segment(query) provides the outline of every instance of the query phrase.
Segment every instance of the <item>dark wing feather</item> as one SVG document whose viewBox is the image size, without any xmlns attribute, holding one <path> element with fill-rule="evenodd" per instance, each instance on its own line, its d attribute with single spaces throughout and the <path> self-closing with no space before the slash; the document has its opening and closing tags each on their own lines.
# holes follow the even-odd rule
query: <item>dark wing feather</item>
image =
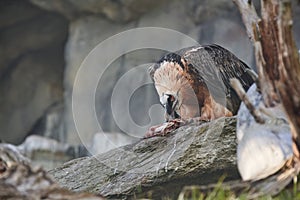
<svg viewBox="0 0 300 200">
<path fill-rule="evenodd" d="M 236 113 L 240 104 L 240 100 L 230 84 L 230 78 L 237 78 L 241 83 L 245 90 L 247 91 L 254 81 L 253 78 L 249 72 L 251 70 L 248 66 L 229 51 L 220 46 L 216 45 L 207 45 L 205 46 L 199 46 L 187 48 L 181 50 L 175 53 L 180 55 L 184 58 L 192 72 L 194 71 L 197 73 L 198 81 L 205 82 L 208 88 L 210 93 L 213 97 L 215 101 L 227 107 L 231 112 Z"/>
</svg>

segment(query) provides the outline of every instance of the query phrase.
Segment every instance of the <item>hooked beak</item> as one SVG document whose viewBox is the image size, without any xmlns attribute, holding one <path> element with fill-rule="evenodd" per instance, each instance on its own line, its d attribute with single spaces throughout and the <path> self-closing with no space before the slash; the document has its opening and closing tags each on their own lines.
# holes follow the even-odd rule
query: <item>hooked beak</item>
<svg viewBox="0 0 300 200">
<path fill-rule="evenodd" d="M 164 94 L 161 98 L 161 102 L 165 108 L 166 119 L 168 122 L 171 118 L 172 119 L 180 118 L 180 116 L 176 111 L 176 107 L 178 103 L 178 102 L 177 98 L 170 94 Z"/>
</svg>

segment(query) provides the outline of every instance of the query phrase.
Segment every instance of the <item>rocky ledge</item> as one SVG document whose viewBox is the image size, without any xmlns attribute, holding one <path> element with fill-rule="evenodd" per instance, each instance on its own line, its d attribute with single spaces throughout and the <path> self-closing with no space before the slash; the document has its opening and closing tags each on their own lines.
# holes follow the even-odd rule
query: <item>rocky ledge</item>
<svg viewBox="0 0 300 200">
<path fill-rule="evenodd" d="M 49 172 L 58 183 L 62 187 L 75 191 L 84 191 L 102 195 L 108 198 L 122 198 L 139 197 L 160 198 L 164 197 L 176 198 L 181 190 L 183 186 L 195 184 L 200 185 L 214 183 L 218 181 L 222 175 L 225 175 L 227 180 L 236 179 L 239 177 L 236 165 L 236 136 L 235 132 L 236 122 L 235 116 L 230 118 L 221 118 L 212 122 L 203 124 L 192 124 L 180 128 L 165 137 L 158 137 L 143 139 L 133 144 L 118 148 L 96 156 L 80 158 L 70 161 L 59 167 L 54 169 Z"/>
</svg>

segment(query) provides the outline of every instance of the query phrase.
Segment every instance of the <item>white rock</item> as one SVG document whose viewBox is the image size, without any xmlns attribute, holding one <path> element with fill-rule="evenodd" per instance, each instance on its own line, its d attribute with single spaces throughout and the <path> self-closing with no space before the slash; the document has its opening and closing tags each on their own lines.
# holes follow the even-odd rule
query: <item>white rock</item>
<svg viewBox="0 0 300 200">
<path fill-rule="evenodd" d="M 24 142 L 20 145 L 18 147 L 19 150 L 26 155 L 30 157 L 31 157 L 31 154 L 35 151 L 47 151 L 55 153 L 56 152 L 66 152 L 70 146 L 68 144 L 62 143 L 59 142 L 53 139 L 48 138 L 36 135 L 30 135 L 32 136 L 28 136 Z"/>
<path fill-rule="evenodd" d="M 238 145 L 237 154 L 237 160 L 238 168 L 243 180 L 256 180 L 264 178 L 276 172 L 285 164 L 287 160 L 291 158 L 293 154 L 292 145 L 292 140 L 289 126 L 287 122 L 285 114 L 281 105 L 273 108 L 265 108 L 262 102 L 262 97 L 256 90 L 256 85 L 254 85 L 248 90 L 247 94 L 256 108 L 261 108 L 274 116 L 274 118 L 269 116 L 263 115 L 268 121 L 264 124 L 257 124 L 243 103 L 242 103 L 238 113 L 237 132 Z"/>
<path fill-rule="evenodd" d="M 138 139 L 127 135 L 123 133 L 115 133 L 117 132 L 112 133 L 108 133 L 102 132 L 104 133 L 96 133 L 93 138 L 90 149 L 88 148 L 91 154 L 94 155 L 106 152 L 112 149 L 129 144 L 133 143 L 134 142 Z"/>
</svg>

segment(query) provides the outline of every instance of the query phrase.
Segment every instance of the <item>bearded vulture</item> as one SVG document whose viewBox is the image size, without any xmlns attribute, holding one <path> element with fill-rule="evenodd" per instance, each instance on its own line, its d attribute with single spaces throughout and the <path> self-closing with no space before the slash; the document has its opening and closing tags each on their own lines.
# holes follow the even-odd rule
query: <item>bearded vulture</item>
<svg viewBox="0 0 300 200">
<path fill-rule="evenodd" d="M 161 103 L 165 110 L 165 118 L 167 122 L 178 119 L 183 120 L 188 120 L 192 118 L 197 118 L 208 121 L 224 116 L 232 116 L 236 114 L 240 105 L 240 100 L 230 83 L 230 78 L 237 78 L 241 83 L 246 92 L 254 82 L 254 78 L 251 74 L 253 70 L 229 51 L 218 45 L 213 44 L 211 45 L 204 45 L 185 48 L 173 53 L 169 53 L 163 57 L 155 64 L 149 68 L 149 72 L 153 81 Z"/>
</svg>

